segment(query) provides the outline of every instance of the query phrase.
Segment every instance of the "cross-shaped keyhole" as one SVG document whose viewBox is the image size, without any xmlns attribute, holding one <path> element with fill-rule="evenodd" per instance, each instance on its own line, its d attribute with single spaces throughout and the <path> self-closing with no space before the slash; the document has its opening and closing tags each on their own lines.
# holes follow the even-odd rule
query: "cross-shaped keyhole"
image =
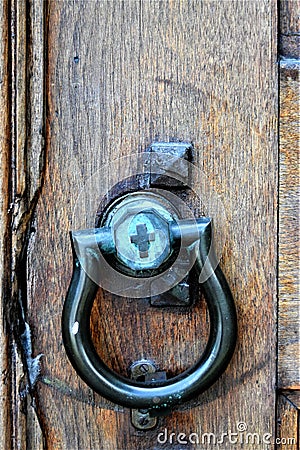
<svg viewBox="0 0 300 450">
<path fill-rule="evenodd" d="M 131 243 L 135 243 L 138 247 L 140 258 L 144 258 L 148 257 L 148 253 L 149 245 L 150 242 L 155 240 L 155 233 L 153 232 L 148 233 L 146 224 L 137 224 L 136 227 L 137 234 L 135 235 L 131 235 L 130 237 Z"/>
</svg>

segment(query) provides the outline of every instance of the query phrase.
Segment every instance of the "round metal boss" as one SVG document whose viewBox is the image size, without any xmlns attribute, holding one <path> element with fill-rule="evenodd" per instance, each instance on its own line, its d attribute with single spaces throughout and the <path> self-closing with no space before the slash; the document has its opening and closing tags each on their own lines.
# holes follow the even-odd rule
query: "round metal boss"
<svg viewBox="0 0 300 450">
<path fill-rule="evenodd" d="M 112 231 L 116 252 L 112 255 L 108 255 L 106 258 L 109 263 L 118 270 L 126 274 L 143 277 L 148 277 L 160 273 L 172 262 L 177 255 L 176 249 L 172 245 L 169 230 L 169 225 L 175 221 L 179 220 L 179 214 L 172 204 L 165 198 L 149 191 L 129 193 L 118 199 L 110 205 L 104 213 L 101 223 L 101 227 L 109 227 Z"/>
</svg>

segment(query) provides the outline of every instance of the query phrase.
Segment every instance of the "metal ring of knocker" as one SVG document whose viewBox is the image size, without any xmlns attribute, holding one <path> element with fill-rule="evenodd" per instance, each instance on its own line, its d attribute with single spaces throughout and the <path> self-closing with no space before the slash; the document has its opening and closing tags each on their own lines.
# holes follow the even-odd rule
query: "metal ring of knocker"
<svg viewBox="0 0 300 450">
<path fill-rule="evenodd" d="M 203 269 L 207 271 L 207 280 L 201 284 L 208 308 L 210 319 L 210 334 L 206 348 L 200 359 L 196 364 L 175 377 L 170 379 L 148 383 L 131 380 L 119 375 L 106 366 L 98 355 L 92 342 L 90 330 L 90 316 L 98 285 L 86 274 L 88 267 L 100 263 L 91 248 L 96 244 L 103 254 L 113 258 L 116 252 L 115 246 L 118 239 L 109 225 L 109 220 L 100 228 L 79 231 L 71 233 L 74 261 L 73 275 L 63 309 L 62 324 L 64 345 L 72 365 L 80 376 L 93 390 L 114 403 L 134 409 L 148 409 L 153 415 L 194 398 L 213 384 L 225 370 L 234 352 L 237 332 L 237 322 L 235 306 L 228 284 L 219 266 L 213 263 L 211 247 L 212 235 L 212 224 L 209 218 L 203 217 L 195 221 L 183 220 L 169 222 L 167 228 L 168 238 L 174 243 L 197 243 L 198 251 L 194 266 L 198 277 Z M 153 221 L 155 227 L 161 214 L 156 214 L 155 209 L 150 211 L 147 220 Z M 117 256 L 119 267 L 126 267 L 127 255 Z M 136 230 L 140 230 L 138 220 L 134 214 Z M 146 242 L 150 246 L 151 239 L 148 234 Z M 148 260 L 144 253 L 142 262 Z M 112 217 L 119 215 L 113 211 Z M 141 242 L 145 244 L 144 234 Z M 157 273 L 158 267 L 152 269 Z M 130 241 L 135 244 L 135 238 Z M 118 204 L 123 205 L 123 200 Z"/>
</svg>

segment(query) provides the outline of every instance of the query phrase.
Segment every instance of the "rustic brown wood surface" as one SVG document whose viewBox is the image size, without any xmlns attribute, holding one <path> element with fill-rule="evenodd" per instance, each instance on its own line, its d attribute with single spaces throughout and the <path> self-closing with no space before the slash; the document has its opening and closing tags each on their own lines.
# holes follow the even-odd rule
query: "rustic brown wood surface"
<svg viewBox="0 0 300 450">
<path fill-rule="evenodd" d="M 289 58 L 300 58 L 300 0 L 280 0 L 279 4 L 280 6 L 280 44 L 279 49 L 281 56 Z"/>
<path fill-rule="evenodd" d="M 160 431 L 191 434 L 215 433 L 217 441 L 228 430 L 238 431 L 238 422 L 245 423 L 250 433 L 275 435 L 276 279 L 277 110 L 276 45 L 276 2 L 196 2 L 137 2 L 45 2 L 35 0 L 26 4 L 12 1 L 12 125 L 12 241 L 11 250 L 12 286 L 12 304 L 9 322 L 16 334 L 23 333 L 23 361 L 19 356 L 16 342 L 11 342 L 14 359 L 12 387 L 12 448 L 40 448 L 42 444 L 49 449 L 131 449 L 182 448 L 175 438 L 163 445 L 156 441 Z M 160 420 L 159 429 L 146 433 L 137 431 L 131 426 L 129 412 L 109 403 L 95 394 L 78 378 L 67 359 L 62 344 L 60 325 L 62 307 L 70 279 L 72 267 L 69 233 L 77 197 L 87 179 L 100 167 L 121 156 L 140 153 L 154 140 L 170 140 L 174 138 L 191 141 L 195 144 L 195 165 L 205 172 L 213 189 L 222 196 L 228 223 L 218 223 L 220 234 L 226 234 L 227 239 L 223 254 L 222 265 L 236 300 L 239 319 L 239 338 L 236 353 L 227 371 L 209 391 L 194 401 L 195 408 L 180 411 Z M 169 375 L 182 371 L 197 359 L 207 340 L 208 322 L 203 298 L 193 309 L 187 311 L 150 309 L 143 301 L 114 299 L 109 293 L 99 292 L 94 308 L 91 324 L 95 345 L 102 358 L 118 372 L 125 374 L 131 361 L 143 357 L 154 358 Z M 40 353 L 43 353 L 39 382 L 35 369 Z M 207 442 L 202 445 L 186 444 L 184 448 L 212 448 Z M 213 448 L 231 448 L 232 444 L 226 440 Z M 44 117 L 44 92 L 46 96 L 46 117 Z"/>
<path fill-rule="evenodd" d="M 37 360 L 32 359 L 31 334 L 26 319 L 27 300 L 26 275 L 26 255 L 34 211 L 41 189 L 43 173 L 43 134 L 44 112 L 43 85 L 44 81 L 44 32 L 43 28 L 44 12 L 44 0 L 24 3 L 16 1 L 2 3 L 3 23 L 1 44 L 3 48 L 1 52 L 4 56 L 1 82 L 3 114 L 1 122 L 1 151 L 3 178 L 1 185 L 3 190 L 1 210 L 3 217 L 0 228 L 4 238 L 4 287 L 1 301 L 7 339 L 9 363 L 3 373 L 6 389 L 6 401 L 9 406 L 3 417 L 6 421 L 1 438 L 4 442 L 1 448 L 42 448 L 42 436 L 32 394 L 38 371 Z M 2 361 L 5 365 L 5 342 Z"/>
<path fill-rule="evenodd" d="M 300 340 L 299 331 L 300 327 L 299 280 L 299 258 L 300 254 L 299 247 L 299 164 L 299 109 L 300 105 L 299 90 L 299 77 L 300 61 L 286 60 L 281 62 L 280 71 L 280 171 L 279 194 L 279 294 L 278 343 L 279 347 L 278 358 L 278 384 L 280 388 L 287 388 L 300 389 L 300 367 L 299 356 Z"/>
<path fill-rule="evenodd" d="M 285 392 L 279 395 L 278 402 L 278 421 L 277 439 L 278 439 L 276 448 L 279 450 L 298 450 L 299 446 L 299 426 L 300 404 L 300 397 L 298 392 Z"/>
<path fill-rule="evenodd" d="M 281 55 L 280 70 L 280 116 L 279 123 L 280 137 L 279 200 L 279 237 L 278 296 L 279 300 L 278 311 L 278 388 L 283 389 L 293 389 L 293 392 L 284 392 L 278 398 L 278 436 L 282 441 L 278 448 L 299 448 L 299 400 L 300 378 L 300 339 L 299 335 L 300 323 L 299 282 L 299 137 L 299 75 L 300 63 L 299 59 L 300 27 L 300 1 L 282 1 L 280 17 L 280 51 Z M 284 439 L 295 435 L 298 439 L 297 444 L 286 444 Z"/>
<path fill-rule="evenodd" d="M 274 434 L 275 395 L 276 289 L 276 180 L 277 162 L 276 131 L 277 122 L 276 41 L 276 2 L 93 2 L 49 2 L 47 13 L 47 57 L 46 78 L 47 112 L 46 148 L 47 164 L 44 187 L 39 198 L 28 251 L 27 270 L 27 319 L 31 328 L 34 356 L 43 353 L 41 377 L 36 387 L 35 401 L 47 448 L 82 449 L 147 449 L 164 447 L 157 442 L 157 434 L 166 428 L 170 432 L 197 433 L 212 432 L 218 438 L 228 430 L 236 431 L 238 422 L 245 422 L 250 432 Z M 239 340 L 235 355 L 227 371 L 217 383 L 199 399 L 199 406 L 189 410 L 177 412 L 161 420 L 158 430 L 145 433 L 137 431 L 130 425 L 129 411 L 109 405 L 79 380 L 67 359 L 62 344 L 60 325 L 62 307 L 70 279 L 72 266 L 68 232 L 72 226 L 71 219 L 77 197 L 86 179 L 104 164 L 115 158 L 142 151 L 153 141 L 173 138 L 193 141 L 195 146 L 195 165 L 206 173 L 214 190 L 221 195 L 226 209 L 228 223 L 221 225 L 221 233 L 227 228 L 227 240 L 223 255 L 222 265 L 236 300 L 239 318 Z M 162 368 L 173 374 L 192 364 L 205 342 L 207 334 L 205 310 L 202 302 L 190 312 L 148 310 L 137 301 L 115 300 L 109 295 L 100 292 L 95 303 L 92 325 L 97 350 L 118 372 L 125 373 L 130 361 L 144 356 L 156 359 Z M 164 448 L 180 448 L 180 444 L 165 443 Z M 211 448 L 208 443 L 197 448 Z M 191 443 L 184 448 L 196 448 Z M 214 448 L 225 448 L 220 443 Z"/>
<path fill-rule="evenodd" d="M 9 440 L 10 428 L 10 407 L 9 403 L 10 399 L 9 370 L 9 351 L 7 334 L 5 328 L 5 318 L 3 314 L 5 298 L 6 284 L 5 279 L 7 275 L 8 262 L 7 255 L 7 246 L 8 216 L 7 212 L 9 208 L 8 184 L 8 170 L 10 158 L 9 155 L 9 107 L 8 100 L 9 96 L 8 59 L 8 23 L 7 19 L 8 7 L 6 0 L 0 4 L 0 109 L 2 113 L 2 119 L 0 122 L 0 184 L 1 188 L 0 203 L 0 271 L 1 275 L 0 286 L 0 303 L 1 307 L 0 320 L 0 346 L 1 350 L 0 365 L 1 380 L 0 383 L 0 396 L 1 400 L 0 417 L 0 428 L 2 431 L 0 434 L 0 448 L 5 448 L 5 443 Z"/>
</svg>

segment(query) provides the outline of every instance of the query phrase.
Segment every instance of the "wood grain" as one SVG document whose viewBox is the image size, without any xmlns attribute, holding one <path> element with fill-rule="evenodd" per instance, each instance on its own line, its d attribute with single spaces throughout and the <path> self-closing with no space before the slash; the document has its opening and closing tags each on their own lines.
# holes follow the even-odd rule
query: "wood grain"
<svg viewBox="0 0 300 450">
<path fill-rule="evenodd" d="M 300 389 L 300 369 L 299 354 L 300 338 L 299 334 L 300 324 L 299 281 L 299 243 L 299 141 L 300 137 L 299 132 L 299 75 L 300 63 L 293 60 L 286 60 L 281 62 L 280 69 L 280 169 L 279 192 L 279 293 L 278 344 L 279 348 L 278 361 L 278 384 L 280 388 L 289 388 Z"/>
<path fill-rule="evenodd" d="M 0 346 L 1 350 L 0 367 L 1 378 L 0 387 L 1 408 L 0 409 L 0 428 L 2 431 L 0 434 L 0 448 L 5 448 L 5 444 L 10 440 L 11 427 L 10 402 L 10 396 L 9 349 L 7 331 L 5 324 L 5 318 L 4 313 L 7 296 L 7 271 L 8 267 L 7 254 L 7 234 L 9 227 L 9 217 L 8 213 L 9 207 L 9 197 L 8 193 L 9 189 L 9 163 L 10 159 L 9 150 L 9 96 L 8 51 L 8 31 L 9 27 L 8 20 L 8 1 L 3 1 L 0 6 L 0 109 L 2 112 L 2 118 L 0 122 L 0 184 L 1 188 L 0 203 L 0 271 L 1 275 L 0 286 L 0 306 L 1 310 L 0 317 Z"/>
<path fill-rule="evenodd" d="M 27 305 L 26 278 L 26 256 L 35 206 L 38 198 L 43 176 L 42 140 L 44 116 L 43 109 L 43 60 L 44 56 L 43 29 L 44 10 L 42 1 L 19 2 L 16 0 L 9 3 L 6 10 L 8 37 L 4 40 L 8 53 L 6 64 L 8 79 L 3 86 L 9 86 L 9 102 L 7 98 L 7 122 L 2 121 L 9 130 L 6 134 L 7 146 L 2 158 L 6 160 L 4 185 L 5 191 L 6 218 L 5 255 L 6 296 L 3 308 L 9 345 L 9 369 L 6 375 L 9 386 L 10 421 L 6 427 L 7 433 L 4 448 L 20 449 L 31 445 L 35 448 L 42 448 L 42 434 L 36 414 L 33 389 L 38 371 L 38 360 L 33 359 L 32 350 L 31 334 L 26 315 Z"/>
<path fill-rule="evenodd" d="M 280 0 L 279 4 L 280 10 L 280 31 L 279 50 L 281 55 L 288 58 L 300 58 L 300 0 Z"/>
<path fill-rule="evenodd" d="M 41 378 L 36 388 L 36 405 L 48 449 L 180 449 L 179 443 L 158 445 L 156 435 L 166 427 L 170 432 L 197 433 L 211 432 L 219 436 L 230 429 L 235 431 L 238 421 L 247 422 L 249 431 L 274 434 L 275 415 L 276 269 L 277 97 L 276 58 L 276 2 L 155 1 L 97 2 L 49 2 L 47 14 L 47 64 L 46 69 L 47 118 L 46 141 L 47 168 L 43 190 L 37 205 L 34 228 L 28 249 L 27 270 L 27 314 L 32 333 L 34 354 L 43 353 Z M 239 339 L 235 356 L 227 371 L 211 389 L 195 401 L 195 408 L 177 412 L 161 420 L 158 430 L 144 434 L 131 428 L 129 411 L 109 404 L 89 389 L 77 376 L 67 360 L 62 344 L 60 325 L 62 307 L 70 279 L 72 267 L 68 232 L 72 226 L 72 215 L 78 195 L 86 180 L 105 164 L 119 157 L 141 152 L 155 140 L 175 139 L 193 141 L 195 148 L 195 165 L 205 172 L 213 189 L 223 198 L 228 222 L 220 225 L 220 233 L 226 233 L 227 239 L 223 254 L 222 265 L 236 300 L 239 318 Z M 186 312 L 149 310 L 139 302 L 115 299 L 100 291 L 93 310 L 92 327 L 96 349 L 118 372 L 125 373 L 130 360 L 143 356 L 157 359 L 161 367 L 174 374 L 194 362 L 203 347 L 207 334 L 206 312 L 202 302 L 193 310 Z M 210 448 L 210 445 L 188 445 L 184 448 Z"/>
<path fill-rule="evenodd" d="M 277 407 L 278 414 L 277 423 L 278 421 L 277 438 L 277 442 L 276 449 L 281 450 L 285 449 L 292 450 L 297 450 L 299 447 L 299 430 L 300 404 L 300 400 L 299 393 L 292 393 L 286 392 L 279 395 Z"/>
</svg>

